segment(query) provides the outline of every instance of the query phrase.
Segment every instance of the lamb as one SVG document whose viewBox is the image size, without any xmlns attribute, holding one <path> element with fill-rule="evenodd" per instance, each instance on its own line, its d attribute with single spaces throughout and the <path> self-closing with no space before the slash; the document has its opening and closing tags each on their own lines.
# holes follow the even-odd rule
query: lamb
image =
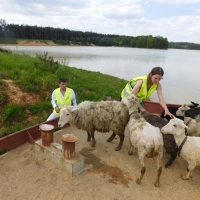
<svg viewBox="0 0 200 200">
<path fill-rule="evenodd" d="M 177 112 L 176 110 L 176 115 L 179 116 L 185 117 L 184 118 L 184 122 L 188 127 L 187 134 L 191 136 L 199 136 L 200 134 L 200 130 L 199 133 L 197 132 L 196 127 L 196 121 L 193 119 L 189 117 L 186 117 L 185 115 L 185 111 L 191 109 L 191 105 L 189 108 L 189 105 L 185 104 L 178 108 Z"/>
<path fill-rule="evenodd" d="M 129 155 L 133 154 L 132 153 L 133 147 L 136 147 L 138 150 L 138 154 L 140 163 L 142 167 L 141 166 L 141 171 L 140 178 L 136 179 L 136 184 L 140 184 L 143 177 L 145 173 L 146 169 L 144 161 L 145 156 L 148 157 L 152 157 L 157 156 L 157 176 L 156 180 L 154 184 L 157 188 L 160 184 L 160 177 L 162 170 L 161 162 L 163 155 L 163 138 L 159 128 L 154 126 L 153 126 L 149 123 L 138 113 L 138 109 L 139 99 L 133 94 L 132 94 L 127 97 L 121 100 L 128 106 L 130 116 L 129 118 L 128 127 L 130 135 L 130 146 Z"/>
<path fill-rule="evenodd" d="M 101 101 L 99 102 L 85 101 L 81 103 L 76 107 L 72 106 L 66 106 L 61 109 L 60 113 L 60 117 L 58 123 L 58 127 L 63 127 L 67 123 L 71 125 L 75 125 L 79 129 L 87 131 L 88 135 L 88 140 L 90 140 L 90 136 L 92 139 L 91 146 L 94 147 L 96 143 L 94 135 L 94 131 L 105 132 L 113 131 L 113 133 L 107 141 L 109 142 L 114 139 L 113 135 L 117 134 L 120 139 L 119 145 L 115 149 L 116 151 L 120 150 L 123 144 L 124 138 L 124 131 L 129 119 L 129 113 L 126 105 L 119 101 L 113 100 L 115 101 Z"/>
<path fill-rule="evenodd" d="M 163 136 L 164 148 L 165 148 L 167 153 L 171 154 L 171 156 L 167 163 L 165 164 L 165 168 L 172 165 L 177 156 L 176 147 L 177 146 L 175 142 L 174 137 L 172 134 L 166 134 L 164 135 Z M 154 126 L 155 126 L 161 129 L 164 126 L 168 123 L 166 120 L 160 117 L 155 114 L 154 114 L 147 112 L 143 112 L 145 113 L 141 113 L 141 114 L 147 122 Z"/>
<path fill-rule="evenodd" d="M 182 158 L 186 160 L 188 163 L 187 173 L 186 176 L 182 176 L 180 177 L 184 180 L 188 180 L 192 178 L 192 171 L 193 171 L 195 167 L 200 165 L 200 137 L 190 136 L 186 136 L 185 133 L 185 127 L 186 129 L 188 128 L 184 123 L 183 121 L 177 118 L 173 118 L 175 119 L 171 119 L 169 123 L 162 128 L 161 131 L 164 135 L 165 134 L 169 133 L 174 135 L 175 141 L 178 147 L 178 152 Z"/>
</svg>

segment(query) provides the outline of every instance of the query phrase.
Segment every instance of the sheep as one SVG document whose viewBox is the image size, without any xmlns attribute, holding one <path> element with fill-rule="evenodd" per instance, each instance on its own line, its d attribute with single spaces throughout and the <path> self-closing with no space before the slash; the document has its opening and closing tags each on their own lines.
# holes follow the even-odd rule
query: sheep
<svg viewBox="0 0 200 200">
<path fill-rule="evenodd" d="M 172 134 L 164 134 L 163 137 L 164 147 L 167 153 L 171 154 L 171 156 L 167 163 L 165 164 L 165 168 L 166 168 L 172 165 L 177 156 L 176 147 L 177 146 L 175 142 L 174 137 Z M 147 112 L 143 112 L 145 113 L 141 113 L 141 114 L 147 122 L 154 126 L 155 126 L 161 129 L 164 126 L 168 123 L 166 120 L 158 116 L 158 115 Z"/>
<path fill-rule="evenodd" d="M 196 128 L 197 136 L 200 136 L 200 107 L 195 107 L 197 108 L 192 108 L 188 110 L 185 111 L 185 116 L 188 117 L 189 117 L 195 120 L 196 122 Z"/>
<path fill-rule="evenodd" d="M 176 118 L 178 118 L 182 120 L 184 120 L 184 117 L 182 116 L 178 116 L 177 117 L 176 112 L 178 109 L 177 107 L 170 106 L 166 107 L 168 108 L 169 112 L 173 114 Z M 167 115 L 165 116 L 164 117 L 165 111 L 163 110 L 160 116 L 160 117 L 165 119 L 169 122 L 171 119 L 171 117 Z"/>
<path fill-rule="evenodd" d="M 200 165 L 200 137 L 190 136 L 186 136 L 185 133 L 185 127 L 186 129 L 189 128 L 185 125 L 183 121 L 177 118 L 173 118 L 175 119 L 171 119 L 169 123 L 162 128 L 161 131 L 164 135 L 165 134 L 169 133 L 174 135 L 175 141 L 178 147 L 178 152 L 181 157 L 188 162 L 188 165 L 187 172 L 186 176 L 182 176 L 180 177 L 184 180 L 188 180 L 192 178 L 192 171 L 193 171 L 195 167 Z"/>
<path fill-rule="evenodd" d="M 196 126 L 196 121 L 193 119 L 189 117 L 186 117 L 185 115 L 185 111 L 191 109 L 191 105 L 189 108 L 189 105 L 185 104 L 178 108 L 177 112 L 176 110 L 176 115 L 179 116 L 185 117 L 184 118 L 184 122 L 188 127 L 187 134 L 191 136 L 199 136 L 200 134 L 200 133 L 197 133 Z"/>
<path fill-rule="evenodd" d="M 180 120 L 184 120 L 184 117 L 182 116 L 178 116 L 176 113 L 178 109 L 178 108 L 173 106 L 169 106 L 167 107 L 170 112 L 171 113 L 177 118 L 182 119 Z M 164 117 L 165 111 L 163 110 L 160 116 L 160 117 L 164 118 L 168 121 L 170 121 L 171 117 L 170 119 L 170 116 L 167 115 L 165 116 Z M 189 108 L 197 107 L 199 104 L 196 103 L 191 101 L 191 104 L 187 106 L 191 107 Z"/>
<path fill-rule="evenodd" d="M 117 134 L 120 139 L 119 145 L 115 148 L 116 152 L 120 150 L 123 144 L 124 138 L 124 131 L 129 119 L 129 113 L 126 105 L 119 101 L 114 100 L 112 101 L 101 101 L 99 102 L 85 101 L 81 103 L 76 107 L 72 106 L 65 106 L 61 109 L 60 113 L 60 117 L 58 123 L 58 127 L 63 127 L 67 123 L 71 125 L 75 125 L 79 129 L 87 131 L 88 135 L 88 140 L 92 138 L 91 146 L 94 147 L 96 143 L 94 135 L 94 131 L 105 132 L 113 131 L 113 134 L 107 139 L 108 143 L 114 139 L 113 135 Z"/>
<path fill-rule="evenodd" d="M 132 153 L 133 147 L 136 147 L 138 151 L 139 160 L 141 165 L 141 170 L 140 177 L 136 179 L 136 184 L 140 184 L 143 177 L 145 173 L 146 169 L 144 161 L 145 156 L 148 157 L 152 157 L 157 156 L 157 176 L 156 180 L 154 184 L 158 188 L 160 184 L 160 176 L 162 172 L 162 168 L 161 163 L 163 155 L 163 138 L 159 128 L 154 126 L 153 126 L 144 119 L 138 111 L 138 104 L 136 108 L 135 104 L 136 100 L 138 103 L 139 101 L 134 99 L 139 99 L 133 94 L 132 94 L 127 97 L 122 99 L 122 103 L 123 101 L 127 106 L 129 110 L 130 117 L 129 118 L 128 127 L 130 135 L 130 146 L 129 153 L 127 154 L 131 155 Z"/>
<path fill-rule="evenodd" d="M 196 107 L 196 108 L 189 109 L 185 111 L 185 116 L 188 117 L 192 117 L 190 118 L 197 120 L 195 121 L 199 121 L 200 109 L 200 107 Z"/>
</svg>

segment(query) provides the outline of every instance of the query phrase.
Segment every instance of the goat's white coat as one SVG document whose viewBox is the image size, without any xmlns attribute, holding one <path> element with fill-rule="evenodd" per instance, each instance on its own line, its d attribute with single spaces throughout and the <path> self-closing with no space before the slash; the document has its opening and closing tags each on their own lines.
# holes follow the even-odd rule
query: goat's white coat
<svg viewBox="0 0 200 200">
<path fill-rule="evenodd" d="M 191 136 L 187 136 L 187 139 L 182 148 L 180 152 L 180 156 L 188 162 L 188 172 L 186 176 L 182 176 L 181 178 L 185 180 L 187 180 L 191 178 L 191 176 L 192 172 L 195 167 L 200 165 L 200 137 Z M 185 128 L 188 128 L 184 123 L 183 121 L 177 118 L 173 118 L 175 119 L 171 119 L 170 122 L 161 129 L 162 133 L 165 134 L 169 133 L 174 135 L 174 138 L 177 145 L 179 147 L 186 136 L 185 135 Z"/>
</svg>

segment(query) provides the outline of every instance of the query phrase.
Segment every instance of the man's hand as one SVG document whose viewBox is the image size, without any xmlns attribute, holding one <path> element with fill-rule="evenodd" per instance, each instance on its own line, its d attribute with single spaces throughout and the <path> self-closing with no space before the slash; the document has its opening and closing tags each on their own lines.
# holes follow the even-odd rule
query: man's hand
<svg viewBox="0 0 200 200">
<path fill-rule="evenodd" d="M 55 109 L 58 114 L 60 112 L 60 108 L 58 107 L 55 108 Z"/>
</svg>

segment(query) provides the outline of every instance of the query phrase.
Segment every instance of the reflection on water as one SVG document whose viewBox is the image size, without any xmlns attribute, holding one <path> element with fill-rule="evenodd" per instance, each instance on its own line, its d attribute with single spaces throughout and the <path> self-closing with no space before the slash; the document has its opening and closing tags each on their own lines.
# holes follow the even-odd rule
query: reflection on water
<svg viewBox="0 0 200 200">
<path fill-rule="evenodd" d="M 16 46 L 7 46 L 3 48 L 7 48 L 19 53 L 27 53 L 33 56 L 37 53 L 47 52 L 60 62 L 67 64 L 70 66 L 93 71 L 98 71 L 102 73 L 107 74 L 128 80 L 134 77 L 146 74 L 148 74 L 153 67 L 160 66 L 164 69 L 165 73 L 163 79 L 161 82 L 163 89 L 163 95 L 167 103 L 174 103 L 179 104 L 190 103 L 191 100 L 200 104 L 200 87 L 197 81 L 200 74 L 199 70 L 200 56 L 200 51 L 188 50 L 177 50 L 173 49 L 165 50 L 160 50 L 113 47 L 93 47 L 71 46 Z M 156 93 L 150 98 L 155 101 L 158 101 Z"/>
</svg>

